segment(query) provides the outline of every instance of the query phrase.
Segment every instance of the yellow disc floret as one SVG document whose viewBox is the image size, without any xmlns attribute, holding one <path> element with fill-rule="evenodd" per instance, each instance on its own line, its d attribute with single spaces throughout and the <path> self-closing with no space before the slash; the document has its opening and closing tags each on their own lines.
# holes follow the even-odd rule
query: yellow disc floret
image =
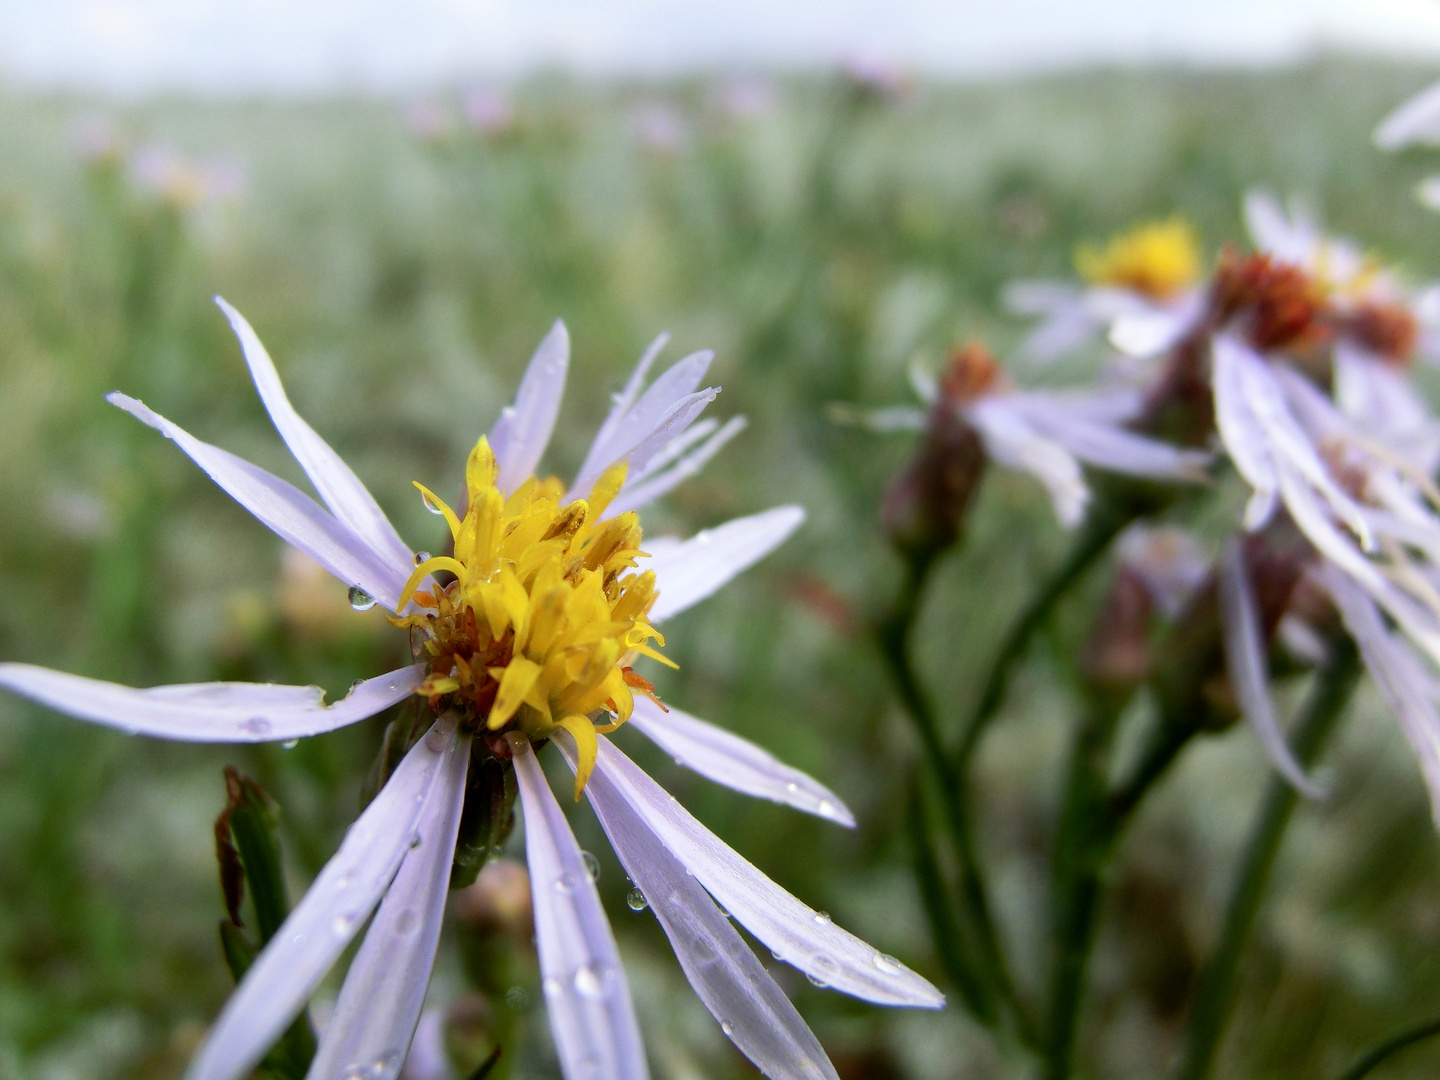
<svg viewBox="0 0 1440 1080">
<path fill-rule="evenodd" d="M 1192 227 L 1179 217 L 1157 222 L 1145 223 L 1112 238 L 1104 246 L 1082 245 L 1075 252 L 1075 265 L 1082 278 L 1093 285 L 1109 285 L 1133 290 L 1159 300 L 1171 298 L 1199 280 L 1202 268 L 1198 242 Z"/>
<path fill-rule="evenodd" d="M 418 692 L 437 706 L 458 709 L 489 731 L 519 730 L 532 740 L 549 738 L 558 726 L 573 734 L 581 757 L 575 793 L 579 796 L 594 764 L 597 732 L 609 732 L 630 718 L 635 688 L 650 695 L 654 689 L 627 666 L 638 653 L 671 664 L 655 650 L 665 641 L 646 619 L 655 595 L 655 573 L 636 570 L 642 536 L 637 514 L 629 512 L 604 520 L 604 513 L 625 480 L 626 464 L 615 465 L 598 479 L 588 499 L 565 502 L 559 481 L 529 479 L 507 498 L 496 488 L 497 464 L 486 439 L 481 438 L 467 461 L 464 518 L 419 483 L 425 503 L 445 516 L 453 539 L 454 555 L 426 559 L 412 573 L 399 603 L 402 610 L 412 599 L 423 612 L 391 620 L 395 625 L 421 631 L 431 668 Z M 428 577 L 441 571 L 455 576 L 448 586 L 420 589 Z"/>
</svg>

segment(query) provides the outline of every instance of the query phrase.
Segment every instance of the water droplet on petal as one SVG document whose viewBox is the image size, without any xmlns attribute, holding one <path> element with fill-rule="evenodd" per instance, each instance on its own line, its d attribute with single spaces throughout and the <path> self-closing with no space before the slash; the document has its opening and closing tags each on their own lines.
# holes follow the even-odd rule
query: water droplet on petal
<svg viewBox="0 0 1440 1080">
<path fill-rule="evenodd" d="M 576 970 L 573 980 L 575 990 L 582 997 L 592 1000 L 597 1000 L 605 996 L 606 992 L 604 981 L 591 964 L 582 965 Z"/>
<path fill-rule="evenodd" d="M 809 980 L 813 985 L 823 988 L 829 986 L 831 980 L 838 969 L 837 961 L 825 954 L 816 954 L 810 958 L 809 969 L 806 973 Z"/>
<path fill-rule="evenodd" d="M 409 847 L 412 849 L 416 849 L 423 845 L 423 836 L 418 830 L 410 836 Z"/>
<path fill-rule="evenodd" d="M 643 892 L 637 887 L 630 890 L 627 895 L 626 900 L 628 907 L 633 911 L 639 912 L 645 910 L 648 905 L 648 901 Z"/>
<path fill-rule="evenodd" d="M 597 857 L 591 852 L 582 850 L 580 854 L 585 867 L 586 871 L 592 882 L 598 882 L 601 871 L 600 863 Z"/>
<path fill-rule="evenodd" d="M 697 964 L 705 966 L 715 962 L 718 958 L 714 948 L 708 940 L 697 939 L 691 947 L 691 955 Z"/>
<path fill-rule="evenodd" d="M 720 1026 L 723 1034 L 727 1037 L 733 1038 L 733 1025 L 728 1021 L 722 1021 Z"/>
<path fill-rule="evenodd" d="M 416 566 L 418 566 L 431 559 L 431 554 L 426 551 L 419 551 L 414 556 L 414 562 Z"/>
<path fill-rule="evenodd" d="M 288 750 L 293 749 L 298 746 L 299 740 L 297 737 L 283 741 L 281 744 L 282 748 Z"/>
<path fill-rule="evenodd" d="M 358 689 L 363 685 L 365 680 L 361 679 L 356 679 L 351 684 L 348 692 L 352 693 Z"/>
<path fill-rule="evenodd" d="M 834 804 L 828 800 L 821 799 L 817 807 L 817 811 L 819 815 L 829 818 L 833 818 L 836 814 L 836 808 Z"/>
<path fill-rule="evenodd" d="M 268 733 L 272 728 L 271 722 L 267 719 L 263 717 L 253 717 L 241 723 L 240 727 L 246 732 L 258 735 L 263 735 Z"/>
<path fill-rule="evenodd" d="M 433 727 L 425 737 L 425 744 L 427 748 L 434 752 L 438 752 L 444 749 L 448 741 L 447 733 L 439 727 Z"/>
<path fill-rule="evenodd" d="M 822 924 L 832 924 L 832 918 L 828 912 L 822 911 L 817 911 L 813 918 L 815 922 Z"/>
<path fill-rule="evenodd" d="M 550 976 L 543 979 L 542 984 L 542 990 L 547 998 L 556 998 L 563 994 L 565 989 L 564 985 L 560 979 L 554 976 Z"/>
<path fill-rule="evenodd" d="M 887 974 L 898 974 L 903 970 L 903 966 L 894 958 L 886 954 L 876 952 L 872 959 L 874 966 L 880 971 Z"/>
<path fill-rule="evenodd" d="M 797 783 L 792 781 L 787 784 L 786 787 L 787 792 L 792 795 L 797 795 L 800 791 L 800 787 Z"/>
<path fill-rule="evenodd" d="M 349 916 L 343 915 L 337 915 L 332 921 L 332 931 L 336 937 L 344 937 L 349 934 L 353 924 L 353 920 Z"/>
<path fill-rule="evenodd" d="M 376 603 L 375 598 L 358 586 L 350 586 L 348 594 L 349 603 L 355 611 L 367 611 L 374 607 Z"/>
<path fill-rule="evenodd" d="M 335 889 L 342 890 L 348 888 L 354 879 L 350 873 L 345 873 L 335 881 Z"/>
<path fill-rule="evenodd" d="M 574 892 L 574 882 L 571 876 L 567 873 L 563 873 L 555 879 L 554 884 L 555 891 L 563 895 L 568 895 Z"/>
<path fill-rule="evenodd" d="M 296 946 L 302 946 L 305 942 L 306 939 L 304 933 L 294 935 L 291 940 L 292 944 Z"/>
<path fill-rule="evenodd" d="M 440 516 L 443 512 L 438 505 L 436 505 L 428 495 L 422 492 L 422 502 L 426 510 L 435 515 Z"/>
<path fill-rule="evenodd" d="M 416 929 L 420 921 L 418 912 L 413 909 L 406 909 L 397 917 L 395 925 L 395 933 L 400 936 L 407 936 Z"/>
</svg>

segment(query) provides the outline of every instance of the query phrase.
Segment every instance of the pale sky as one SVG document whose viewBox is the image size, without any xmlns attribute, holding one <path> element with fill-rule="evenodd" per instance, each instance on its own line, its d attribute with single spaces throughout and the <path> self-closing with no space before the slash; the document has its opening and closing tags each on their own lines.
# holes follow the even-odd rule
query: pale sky
<svg viewBox="0 0 1440 1080">
<path fill-rule="evenodd" d="M 337 89 L 416 90 L 453 81 L 508 77 L 545 66 L 592 74 L 662 74 L 712 68 L 830 66 L 856 60 L 883 61 L 921 72 L 966 77 L 1112 62 L 1268 63 L 1295 60 L 1321 49 L 1392 53 L 1440 60 L 1440 3 L 1435 0 L 827 0 L 365 0 L 0 0 L 0 80 L 32 86 L 90 88 L 129 94 L 176 90 L 212 93 L 321 92 Z"/>
</svg>

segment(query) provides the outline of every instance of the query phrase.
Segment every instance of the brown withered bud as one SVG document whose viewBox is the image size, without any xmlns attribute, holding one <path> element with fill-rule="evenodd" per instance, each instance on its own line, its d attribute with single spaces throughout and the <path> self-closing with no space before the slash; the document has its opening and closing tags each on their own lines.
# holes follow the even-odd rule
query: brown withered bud
<svg viewBox="0 0 1440 1080">
<path fill-rule="evenodd" d="M 1287 349 L 1293 353 L 1326 343 L 1333 335 L 1330 308 L 1322 287 L 1300 267 L 1275 261 L 1266 254 L 1239 255 L 1228 246 L 1221 255 L 1211 287 L 1210 304 L 1217 326 L 1233 322 L 1257 350 Z"/>
<path fill-rule="evenodd" d="M 1413 356 L 1419 336 L 1419 326 L 1412 312 L 1403 305 L 1368 301 L 1341 317 L 1341 331 L 1374 354 L 1397 366 L 1404 366 Z"/>
<path fill-rule="evenodd" d="M 1126 697 L 1137 688 L 1147 675 L 1150 661 L 1149 632 L 1155 603 L 1149 587 L 1139 571 L 1122 564 L 1116 571 L 1109 591 L 1080 656 L 1079 671 L 1082 681 L 1092 692 Z"/>
<path fill-rule="evenodd" d="M 1186 728 L 1221 730 L 1240 718 L 1228 679 L 1216 573 L 1212 571 L 1177 618 L 1155 650 L 1150 680 L 1166 722 Z M 1267 527 L 1243 539 L 1244 555 L 1266 643 L 1273 645 L 1281 618 L 1289 608 L 1298 582 L 1314 556 L 1313 549 L 1286 514 L 1278 513 Z"/>
<path fill-rule="evenodd" d="M 928 417 L 926 428 L 914 455 L 886 492 L 881 509 L 882 522 L 889 539 L 906 557 L 916 561 L 928 560 L 953 546 L 962 534 L 965 517 L 988 462 L 980 437 L 958 407 L 983 394 L 998 379 L 998 366 L 983 346 L 973 344 L 953 352 Z"/>
</svg>

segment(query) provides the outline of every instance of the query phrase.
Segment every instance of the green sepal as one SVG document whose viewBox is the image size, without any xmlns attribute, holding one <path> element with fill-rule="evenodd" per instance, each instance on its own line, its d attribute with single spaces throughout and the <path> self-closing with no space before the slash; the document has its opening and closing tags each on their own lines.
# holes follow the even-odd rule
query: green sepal
<svg viewBox="0 0 1440 1080">
<path fill-rule="evenodd" d="M 452 890 L 472 884 L 487 861 L 499 853 L 513 829 L 517 787 L 512 766 L 493 756 L 480 741 L 474 744 L 450 882 Z"/>
<path fill-rule="evenodd" d="M 260 785 L 231 767 L 225 769 L 227 804 L 215 821 L 217 859 L 228 917 L 218 924 L 222 953 L 237 985 L 288 915 L 289 907 L 284 881 L 278 832 L 280 809 Z M 317 1046 L 307 1009 L 300 1014 L 259 1066 L 256 1074 L 269 1080 L 304 1080 Z M 261 942 L 257 947 L 244 932 L 241 912 L 247 883 Z"/>
</svg>

